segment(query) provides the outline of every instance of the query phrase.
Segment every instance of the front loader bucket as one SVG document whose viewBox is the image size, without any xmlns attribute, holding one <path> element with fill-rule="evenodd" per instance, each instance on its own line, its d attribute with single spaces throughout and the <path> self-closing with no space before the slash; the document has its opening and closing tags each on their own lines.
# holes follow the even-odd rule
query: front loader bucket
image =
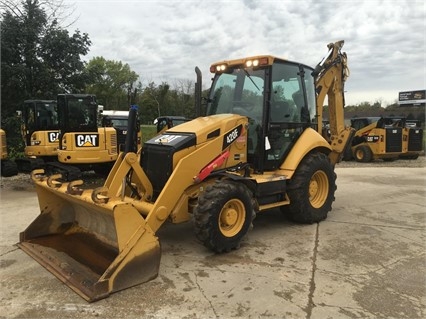
<svg viewBox="0 0 426 319">
<path fill-rule="evenodd" d="M 132 204 L 122 202 L 118 200 L 99 204 L 91 200 L 92 190 L 82 190 L 75 192 L 71 192 L 67 184 L 55 184 L 44 177 L 33 178 L 36 187 L 41 213 L 20 236 L 19 247 L 86 300 L 90 302 L 105 298 L 112 293 L 153 279 L 158 275 L 161 253 L 160 245 L 158 239 L 142 217 Z"/>
</svg>

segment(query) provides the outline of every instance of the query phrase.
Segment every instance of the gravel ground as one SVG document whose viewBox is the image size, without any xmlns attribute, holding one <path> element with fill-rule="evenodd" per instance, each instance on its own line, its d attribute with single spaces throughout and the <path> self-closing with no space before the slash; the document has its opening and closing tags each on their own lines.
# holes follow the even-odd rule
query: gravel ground
<svg viewBox="0 0 426 319">
<path fill-rule="evenodd" d="M 420 156 L 415 160 L 399 159 L 394 161 L 390 161 L 376 160 L 369 163 L 361 163 L 354 161 L 343 161 L 337 164 L 337 167 L 425 167 L 426 165 L 426 159 L 424 155 L 424 154 Z"/>
<path fill-rule="evenodd" d="M 377 160 L 369 163 L 359 163 L 355 161 L 343 161 L 339 163 L 335 166 L 340 168 L 363 167 L 426 167 L 426 158 L 423 154 L 423 156 L 419 156 L 419 158 L 415 160 L 405 160 L 401 159 L 390 162 L 386 162 L 381 160 Z M 4 189 L 20 191 L 30 191 L 34 190 L 33 184 L 29 174 L 20 173 L 16 176 L 10 177 L 1 177 L 0 182 L 0 188 Z M 88 188 L 92 188 L 103 185 L 103 179 L 98 176 L 92 172 L 84 172 L 83 175 L 84 185 Z"/>
<path fill-rule="evenodd" d="M 0 184 L 0 189 L 20 191 L 35 191 L 33 183 L 31 179 L 30 174 L 24 173 L 19 173 L 18 175 L 10 177 L 1 177 Z M 102 186 L 104 179 L 95 174 L 93 171 L 88 172 L 82 172 L 85 188 L 94 188 L 100 186 Z"/>
</svg>

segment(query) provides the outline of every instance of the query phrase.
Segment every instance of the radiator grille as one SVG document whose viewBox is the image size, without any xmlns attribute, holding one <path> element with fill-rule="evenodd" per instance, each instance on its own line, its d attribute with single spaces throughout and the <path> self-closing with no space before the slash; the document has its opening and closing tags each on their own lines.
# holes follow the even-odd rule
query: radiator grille
<svg viewBox="0 0 426 319">
<path fill-rule="evenodd" d="M 387 128 L 386 131 L 386 151 L 387 153 L 396 152 L 402 152 L 402 128 Z"/>
<path fill-rule="evenodd" d="M 421 151 L 422 149 L 423 130 L 418 128 L 416 129 L 411 129 L 409 130 L 408 143 L 408 151 Z"/>
</svg>

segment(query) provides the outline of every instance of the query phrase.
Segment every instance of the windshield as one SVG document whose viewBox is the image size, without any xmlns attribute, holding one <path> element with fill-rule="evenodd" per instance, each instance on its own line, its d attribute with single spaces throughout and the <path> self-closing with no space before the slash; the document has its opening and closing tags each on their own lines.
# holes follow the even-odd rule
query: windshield
<svg viewBox="0 0 426 319">
<path fill-rule="evenodd" d="M 56 103 L 55 101 L 36 101 L 28 103 L 26 101 L 25 106 L 24 115 L 28 130 L 32 131 L 37 130 L 54 130 L 58 129 L 58 117 Z"/>
<path fill-rule="evenodd" d="M 116 118 L 107 116 L 102 118 L 102 126 L 119 128 L 124 129 L 122 128 L 127 128 L 128 124 L 128 118 Z"/>
<path fill-rule="evenodd" d="M 227 113 L 231 113 L 243 115 L 261 122 L 264 98 L 264 83 L 265 73 L 264 69 L 254 70 L 250 69 L 235 68 L 216 76 L 210 93 L 209 102 L 207 110 L 207 115 Z"/>
<path fill-rule="evenodd" d="M 58 112 L 60 115 L 60 125 L 68 131 L 97 131 L 97 124 L 98 117 L 97 104 L 94 96 L 89 95 L 85 96 L 72 95 L 58 96 Z"/>
<path fill-rule="evenodd" d="M 73 126 L 86 125 L 90 125 L 96 122 L 96 105 L 91 105 L 90 100 L 80 99 L 76 99 L 74 100 L 69 100 L 68 103 L 69 107 L 70 125 Z"/>
<path fill-rule="evenodd" d="M 272 122 L 283 122 L 294 123 L 309 122 L 314 117 L 315 111 L 315 93 L 313 85 L 313 79 L 310 73 L 313 72 L 308 69 L 303 70 L 303 78 L 300 76 L 302 72 L 299 65 L 287 63 L 275 63 L 273 67 L 272 76 L 272 82 L 271 105 L 270 117 Z M 307 101 L 305 101 L 303 93 L 303 87 L 306 88 Z"/>
</svg>

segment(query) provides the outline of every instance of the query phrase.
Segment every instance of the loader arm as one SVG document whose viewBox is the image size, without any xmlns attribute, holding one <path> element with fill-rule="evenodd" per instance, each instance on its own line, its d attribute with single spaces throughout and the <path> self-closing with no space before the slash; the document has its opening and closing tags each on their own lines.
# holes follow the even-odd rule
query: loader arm
<svg viewBox="0 0 426 319">
<path fill-rule="evenodd" d="M 184 138 L 198 132 L 195 145 L 179 148 L 169 160 L 173 163 L 173 170 L 159 193 L 154 195 L 153 181 L 140 165 L 138 154 L 131 152 L 121 153 L 103 187 L 92 189 L 82 189 L 82 181 L 62 183 L 59 175 L 45 176 L 43 170 L 33 171 L 32 178 L 36 186 L 41 213 L 20 235 L 19 247 L 31 256 L 86 300 L 93 301 L 107 297 L 111 293 L 151 280 L 157 276 L 161 254 L 160 243 L 155 233 L 173 212 L 174 221 L 184 221 L 189 219 L 188 208 L 182 205 L 187 199 L 187 190 L 195 191 L 205 186 L 203 170 L 208 166 L 208 171 L 235 165 L 226 155 L 222 161 L 216 161 L 217 154 L 225 153 L 234 148 L 240 150 L 246 141 L 245 131 L 236 129 L 247 125 L 246 117 L 228 114 L 212 120 L 205 118 L 181 127 L 188 129 L 182 133 L 174 132 Z M 160 136 L 158 146 L 167 148 Z M 167 136 L 174 136 L 169 132 Z"/>
<path fill-rule="evenodd" d="M 349 70 L 347 66 L 347 57 L 345 52 L 341 52 L 344 41 L 339 41 L 328 45 L 329 51 L 327 56 L 318 64 L 313 73 L 316 78 L 315 82 L 317 93 L 317 115 L 318 131 L 321 135 L 321 124 L 323 120 L 323 112 L 325 97 L 328 96 L 328 110 L 330 129 L 330 138 L 332 151 L 329 155 L 330 159 L 333 163 L 339 162 L 344 151 L 354 132 L 352 128 L 345 126 L 344 117 L 344 107 L 345 103 L 344 94 L 344 83 L 349 75 Z"/>
<path fill-rule="evenodd" d="M 206 171 L 211 172 L 227 165 L 226 162 L 229 152 L 224 147 L 224 139 L 229 132 L 242 125 L 247 126 L 246 118 L 239 116 L 233 116 L 230 122 L 233 122 L 230 129 L 221 129 L 222 134 L 213 139 L 209 139 L 197 145 L 189 152 L 178 160 L 170 176 L 154 202 L 152 202 L 153 192 L 153 187 L 151 182 L 148 177 L 135 160 L 137 154 L 127 153 L 123 160 L 117 161 L 110 174 L 111 178 L 109 176 L 104 186 L 100 188 L 100 192 L 109 198 L 108 201 L 121 200 L 130 203 L 145 217 L 147 224 L 153 232 L 156 232 L 170 215 L 181 199 L 186 196 L 185 192 L 188 188 L 192 188 L 198 183 L 202 189 L 201 181 L 206 177 Z M 122 188 L 126 185 L 122 182 L 131 171 L 133 178 L 132 182 L 139 190 L 140 198 L 132 198 L 128 196 L 120 196 L 120 194 L 127 194 L 130 192 Z M 219 154 L 224 154 L 219 162 L 217 159 Z M 176 191 L 177 188 L 184 191 Z M 182 214 L 189 214 L 186 211 Z M 198 139 L 203 139 L 199 135 Z M 186 218 L 178 218 L 183 220 Z"/>
</svg>

